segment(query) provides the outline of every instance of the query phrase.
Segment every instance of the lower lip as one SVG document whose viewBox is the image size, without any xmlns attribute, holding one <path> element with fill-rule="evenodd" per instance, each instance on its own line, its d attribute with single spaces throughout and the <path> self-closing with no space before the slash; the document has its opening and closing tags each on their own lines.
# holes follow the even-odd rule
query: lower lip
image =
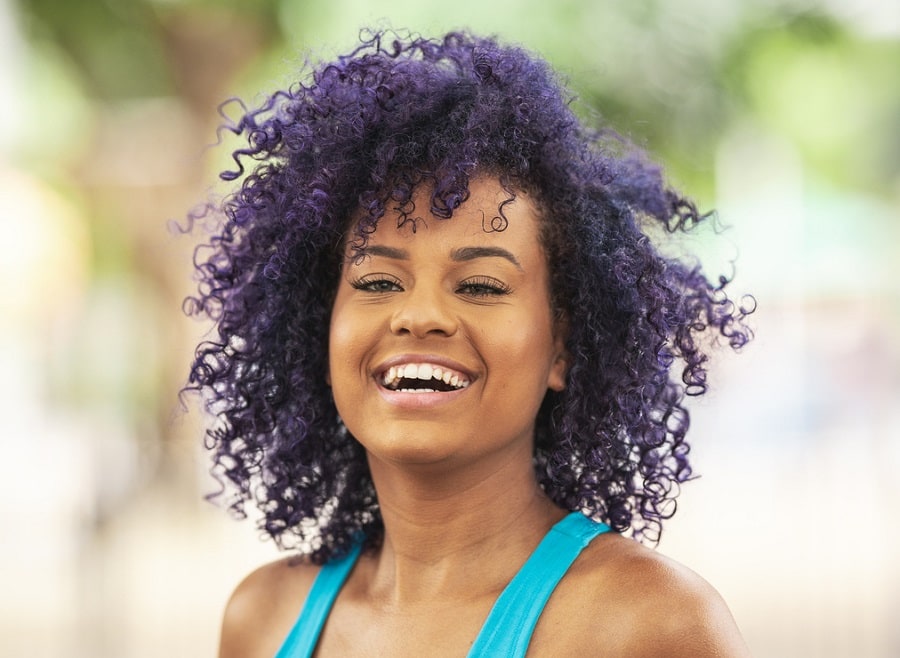
<svg viewBox="0 0 900 658">
<path fill-rule="evenodd" d="M 469 387 L 452 391 L 442 392 L 429 392 L 413 393 L 391 390 L 379 385 L 378 390 L 384 400 L 394 406 L 411 409 L 427 409 L 437 407 L 454 401 L 467 391 Z"/>
</svg>

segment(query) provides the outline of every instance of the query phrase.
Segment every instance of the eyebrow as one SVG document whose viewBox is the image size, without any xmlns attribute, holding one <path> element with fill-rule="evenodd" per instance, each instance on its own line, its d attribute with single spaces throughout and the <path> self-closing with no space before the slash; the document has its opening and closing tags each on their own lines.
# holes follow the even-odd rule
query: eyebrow
<svg viewBox="0 0 900 658">
<path fill-rule="evenodd" d="M 451 254 L 451 259 L 456 262 L 463 262 L 488 257 L 497 257 L 506 259 L 514 265 L 517 269 L 522 270 L 521 265 L 514 255 L 505 249 L 498 247 L 465 247 L 454 250 Z"/>
<path fill-rule="evenodd" d="M 371 245 L 361 250 L 360 254 L 371 256 L 379 256 L 397 260 L 409 260 L 409 253 L 405 250 L 385 246 Z"/>
<path fill-rule="evenodd" d="M 477 247 L 473 246 L 456 249 L 452 251 L 450 257 L 455 262 L 464 262 L 482 258 L 495 257 L 506 259 L 518 269 L 522 270 L 521 265 L 516 257 L 509 251 L 500 247 Z M 409 254 L 406 250 L 380 245 L 371 245 L 362 250 L 365 255 L 383 257 L 398 260 L 409 260 Z"/>
</svg>

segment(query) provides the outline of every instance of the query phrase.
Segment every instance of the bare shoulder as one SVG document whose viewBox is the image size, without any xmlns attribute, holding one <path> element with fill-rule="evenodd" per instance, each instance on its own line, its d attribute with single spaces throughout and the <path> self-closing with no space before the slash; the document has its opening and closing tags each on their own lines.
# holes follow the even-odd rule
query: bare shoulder
<svg viewBox="0 0 900 658">
<path fill-rule="evenodd" d="M 302 608 L 319 568 L 304 562 L 295 557 L 289 557 L 265 565 L 253 571 L 238 584 L 227 603 L 223 619 L 218 658 L 253 658 L 257 656 L 269 658 L 275 654 L 294 623 Z"/>
<path fill-rule="evenodd" d="M 628 538 L 612 534 L 599 537 L 586 549 L 569 571 L 551 600 L 555 609 L 548 604 L 547 612 L 558 614 L 557 628 L 571 624 L 567 635 L 578 639 L 572 649 L 605 655 L 639 656 L 744 657 L 749 653 L 732 615 L 722 597 L 708 582 L 686 567 Z"/>
</svg>

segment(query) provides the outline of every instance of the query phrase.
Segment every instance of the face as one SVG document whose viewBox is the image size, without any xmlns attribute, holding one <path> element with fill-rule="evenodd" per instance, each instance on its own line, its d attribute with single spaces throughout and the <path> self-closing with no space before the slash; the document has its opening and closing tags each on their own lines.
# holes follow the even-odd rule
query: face
<svg viewBox="0 0 900 658">
<path fill-rule="evenodd" d="M 565 376 L 564 337 L 554 323 L 549 296 L 549 271 L 539 239 L 539 217 L 528 196 L 521 194 L 503 210 L 510 223 L 504 231 L 485 232 L 506 194 L 493 178 L 472 181 L 469 200 L 447 221 L 422 212 L 413 233 L 411 222 L 397 229 L 397 217 L 388 212 L 370 237 L 363 259 L 345 259 L 331 317 L 329 352 L 329 379 L 338 411 L 347 427 L 373 458 L 396 464 L 460 464 L 517 454 L 531 456 L 536 414 L 548 388 L 562 391 Z M 429 208 L 428 194 L 420 190 L 415 198 L 417 208 Z"/>
</svg>

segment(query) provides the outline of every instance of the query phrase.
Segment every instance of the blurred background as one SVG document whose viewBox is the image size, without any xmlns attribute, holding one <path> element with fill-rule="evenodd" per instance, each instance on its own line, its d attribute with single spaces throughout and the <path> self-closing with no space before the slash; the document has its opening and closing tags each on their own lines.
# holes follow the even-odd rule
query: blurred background
<svg viewBox="0 0 900 658">
<path fill-rule="evenodd" d="M 699 479 L 687 486 L 658 548 L 698 570 L 725 595 L 756 657 L 900 657 L 900 336 L 900 4 L 894 0 L 684 0 L 617 2 L 610 0 L 459 0 L 434 6 L 412 0 L 372 3 L 365 0 L 0 0 L 0 577 L 0 654 L 13 657 L 214 656 L 221 610 L 231 589 L 250 568 L 277 555 L 250 522 L 237 523 L 202 497 L 215 489 L 202 450 L 202 418 L 179 407 L 178 394 L 194 344 L 208 328 L 181 315 L 181 300 L 191 292 L 191 240 L 172 228 L 194 205 L 220 190 L 215 175 L 227 162 L 227 149 L 213 149 L 219 102 L 234 95 L 256 104 L 264 92 L 290 84 L 303 56 L 328 57 L 351 48 L 362 25 L 389 24 L 435 35 L 461 25 L 523 43 L 551 61 L 609 124 L 658 155 L 672 178 L 729 227 L 714 244 L 701 234 L 697 244 L 716 270 L 738 265 L 734 291 L 757 296 L 756 339 L 741 355 L 724 354 L 714 369 L 711 394 L 694 407 L 693 444 Z"/>
</svg>

